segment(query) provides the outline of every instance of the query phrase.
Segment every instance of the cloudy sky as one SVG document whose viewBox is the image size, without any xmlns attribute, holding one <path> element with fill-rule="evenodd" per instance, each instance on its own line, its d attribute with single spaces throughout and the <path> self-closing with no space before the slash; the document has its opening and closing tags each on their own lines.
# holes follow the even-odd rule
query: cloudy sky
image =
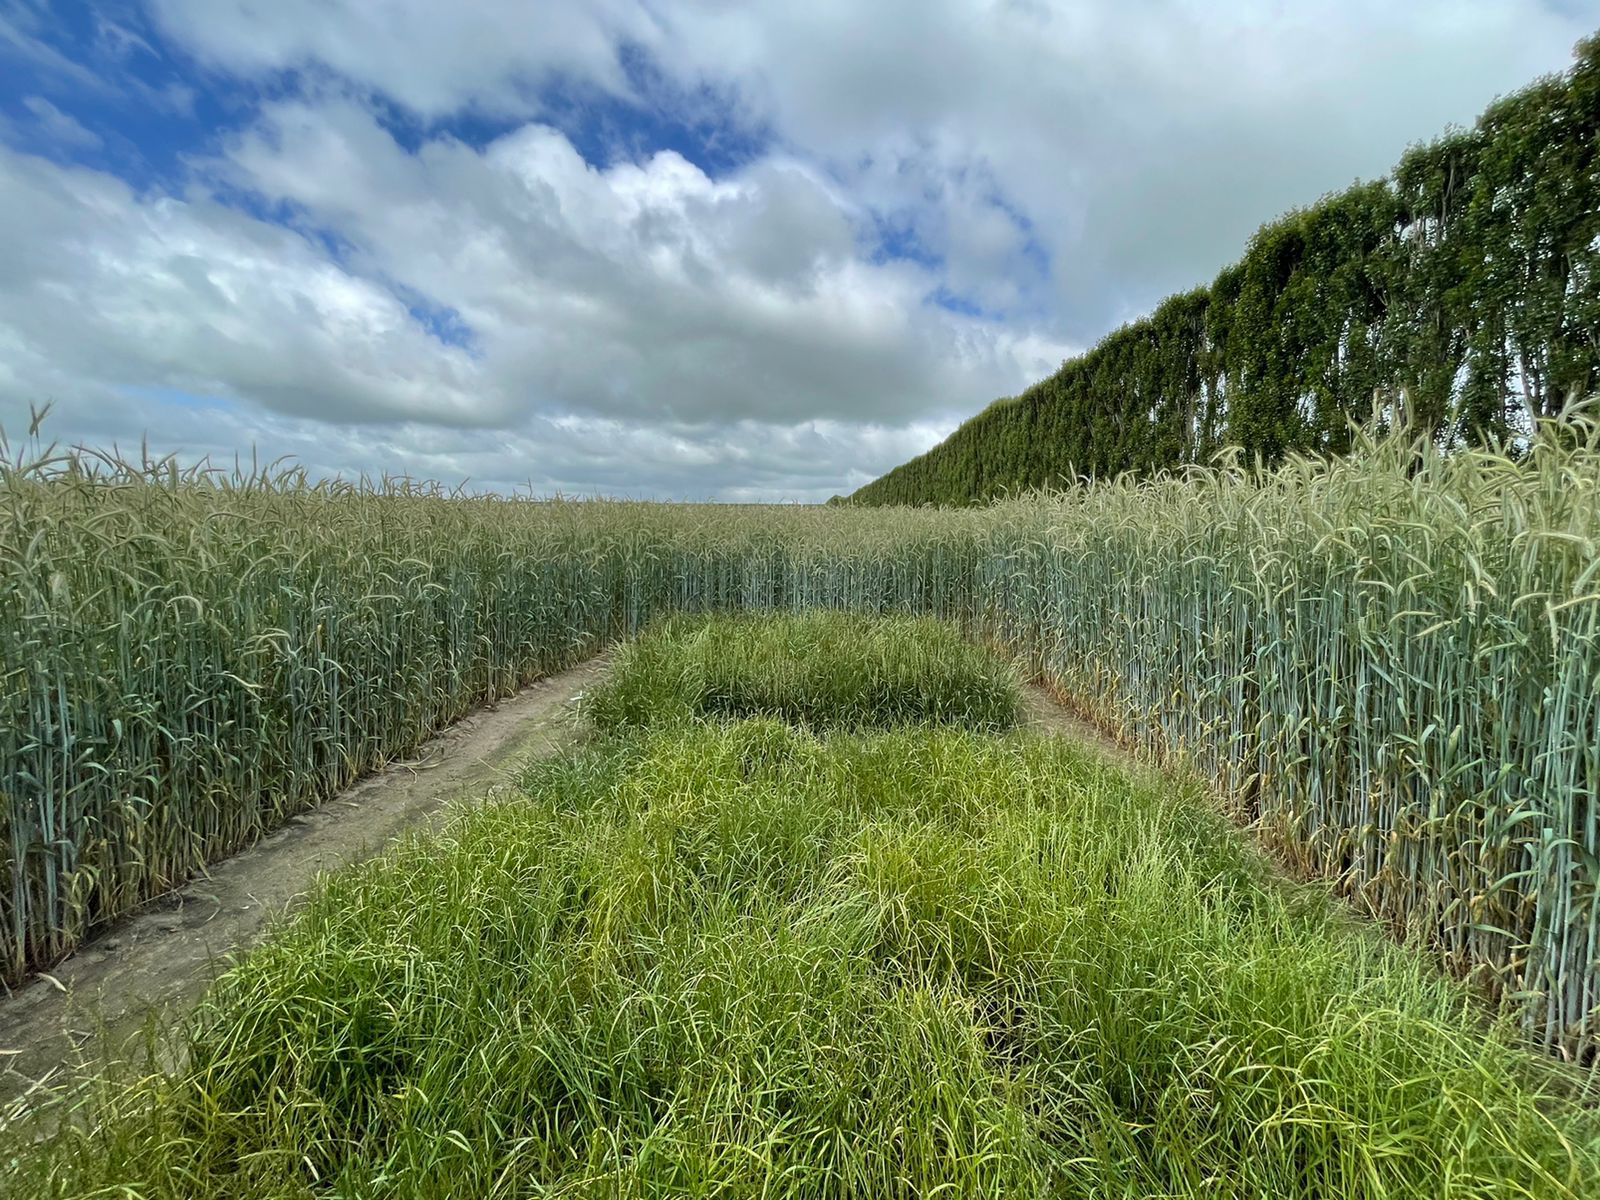
<svg viewBox="0 0 1600 1200">
<path fill-rule="evenodd" d="M 1408 144 L 1472 119 L 1488 100 L 1568 63 L 1573 43 L 1600 24 L 1600 0 L 472 0 L 109 0 L 99 3 L 0 0 L 0 424 L 17 440 L 33 403 L 55 402 L 45 433 L 58 439 L 214 457 L 291 455 L 317 473 L 399 473 L 501 489 L 693 499 L 817 500 L 855 487 L 931 444 L 995 396 L 1013 393 L 1170 292 L 1208 281 L 1264 219 L 1389 167 Z"/>
</svg>

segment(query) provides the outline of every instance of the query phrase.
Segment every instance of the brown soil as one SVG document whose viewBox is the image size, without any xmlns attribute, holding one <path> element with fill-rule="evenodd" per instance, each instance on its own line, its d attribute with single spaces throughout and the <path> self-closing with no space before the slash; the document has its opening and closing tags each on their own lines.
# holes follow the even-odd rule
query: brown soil
<svg viewBox="0 0 1600 1200">
<path fill-rule="evenodd" d="M 237 855 L 212 866 L 204 876 L 95 934 L 69 959 L 0 998 L 0 1097 L 10 1101 L 69 1080 L 86 1055 L 122 1057 L 150 1023 L 178 1017 L 194 1002 L 230 954 L 255 944 L 273 919 L 287 910 L 325 871 L 373 856 L 397 834 L 434 816 L 449 800 L 484 794 L 510 779 L 520 761 L 551 753 L 574 738 L 577 728 L 570 702 L 600 676 L 604 659 L 594 658 L 468 716 L 422 746 L 413 759 L 395 763 L 292 821 Z"/>
<path fill-rule="evenodd" d="M 1038 682 L 1024 684 L 1023 696 L 1022 725 L 1038 731 L 1067 737 L 1094 749 L 1120 767 L 1143 773 L 1156 769 L 1119 741 L 1103 728 L 1074 709 L 1046 684 Z"/>
</svg>

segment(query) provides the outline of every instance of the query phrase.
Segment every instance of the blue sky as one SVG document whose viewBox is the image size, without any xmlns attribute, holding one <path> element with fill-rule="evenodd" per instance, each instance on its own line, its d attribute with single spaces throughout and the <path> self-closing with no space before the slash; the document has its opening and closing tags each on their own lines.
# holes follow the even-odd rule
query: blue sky
<svg viewBox="0 0 1600 1200">
<path fill-rule="evenodd" d="M 816 500 L 853 487 L 922 449 L 995 396 L 1012 393 L 1169 293 L 1208 280 L 1264 219 L 1389 166 L 1406 145 L 1471 119 L 1487 101 L 1567 62 L 1572 44 L 1600 22 L 1600 6 L 1527 0 L 1376 2 L 942 0 L 725 4 L 709 0 L 488 1 L 456 7 L 415 0 L 133 0 L 96 4 L 0 0 L 0 426 L 19 435 L 32 404 L 55 403 L 47 432 L 62 439 L 216 456 L 293 454 L 318 474 L 396 472 L 504 488 L 684 498 Z"/>
</svg>

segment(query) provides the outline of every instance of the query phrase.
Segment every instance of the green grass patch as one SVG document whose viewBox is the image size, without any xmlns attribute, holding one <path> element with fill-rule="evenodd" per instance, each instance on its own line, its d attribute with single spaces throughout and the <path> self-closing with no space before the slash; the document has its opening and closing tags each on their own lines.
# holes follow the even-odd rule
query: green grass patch
<svg viewBox="0 0 1600 1200">
<path fill-rule="evenodd" d="M 815 729 L 873 729 L 923 723 L 951 724 L 996 731 L 1014 724 L 1019 700 L 1018 682 L 1011 667 L 967 640 L 951 625 L 930 619 L 864 616 L 827 610 L 794 614 L 670 618 L 623 648 L 607 681 L 589 698 L 588 712 L 596 727 L 606 731 L 705 717 L 770 716 Z"/>
<path fill-rule="evenodd" d="M 48 1197 L 758 1197 L 1576 1197 L 1600 1175 L 1600 1125 L 1561 1094 L 1573 1081 L 1485 1019 L 1463 989 L 1346 917 L 1318 893 L 1277 882 L 1239 835 L 1194 796 L 1145 782 L 1058 740 L 928 727 L 824 739 L 772 720 L 687 725 L 615 739 L 529 771 L 519 796 L 460 813 L 441 836 L 410 839 L 378 861 L 337 874 L 283 930 L 224 977 L 186 1033 L 184 1068 L 99 1097 L 81 1120 L 11 1162 L 6 1194 Z"/>
</svg>

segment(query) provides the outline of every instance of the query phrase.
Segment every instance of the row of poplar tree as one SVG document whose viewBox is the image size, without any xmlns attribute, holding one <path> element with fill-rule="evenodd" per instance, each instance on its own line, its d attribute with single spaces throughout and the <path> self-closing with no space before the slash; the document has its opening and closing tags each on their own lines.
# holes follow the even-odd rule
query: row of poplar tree
<svg viewBox="0 0 1600 1200">
<path fill-rule="evenodd" d="M 1291 451 L 1338 453 L 1350 446 L 1352 421 L 1411 422 L 1450 444 L 1516 437 L 1600 385 L 1600 34 L 1578 45 L 1575 66 L 1493 104 L 1473 126 L 1410 150 L 1389 177 L 1352 187 L 1261 228 L 1240 261 L 1224 269 L 1210 287 L 1171 297 L 1146 318 L 1124 327 L 1019 396 L 996 402 L 937 446 L 856 492 L 852 500 L 869 503 L 970 503 L 1004 492 L 1129 471 L 1143 472 L 1206 460 L 1228 445 L 1271 463 Z"/>
</svg>

